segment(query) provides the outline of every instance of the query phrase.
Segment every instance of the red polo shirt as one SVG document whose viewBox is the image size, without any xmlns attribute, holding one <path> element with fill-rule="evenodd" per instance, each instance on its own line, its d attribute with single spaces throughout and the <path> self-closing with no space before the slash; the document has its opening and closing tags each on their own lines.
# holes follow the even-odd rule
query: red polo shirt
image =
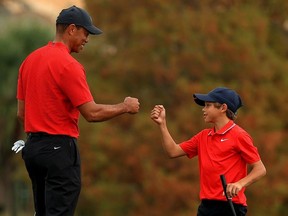
<svg viewBox="0 0 288 216">
<path fill-rule="evenodd" d="M 190 159 L 191 158 L 198 155 L 200 175 L 200 199 L 221 200 L 226 200 L 225 196 L 223 196 L 223 190 L 220 178 L 220 174 L 224 174 L 228 183 L 237 181 L 243 178 L 247 175 L 247 164 L 251 164 L 261 160 L 257 149 L 253 144 L 252 139 L 248 133 L 232 121 L 229 121 L 220 131 L 214 132 L 214 129 L 205 129 L 187 141 L 181 143 L 180 146 Z M 246 197 L 244 193 L 245 189 L 244 187 L 232 201 L 239 204 L 247 205 L 246 201 Z"/>
<path fill-rule="evenodd" d="M 25 132 L 45 132 L 51 134 L 57 134 L 66 135 L 77 138 L 79 136 L 78 121 L 79 115 L 78 106 L 93 100 L 92 96 L 87 83 L 84 69 L 82 65 L 70 55 L 68 48 L 62 43 L 55 43 L 49 42 L 47 45 L 33 52 L 25 59 L 20 68 L 18 78 L 17 99 L 25 101 L 25 117 L 24 124 Z"/>
</svg>

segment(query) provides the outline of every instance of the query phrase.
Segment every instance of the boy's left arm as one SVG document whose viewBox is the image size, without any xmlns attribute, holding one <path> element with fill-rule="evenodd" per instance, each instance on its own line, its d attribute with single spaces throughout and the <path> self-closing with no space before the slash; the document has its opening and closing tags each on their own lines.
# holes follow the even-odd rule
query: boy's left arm
<svg viewBox="0 0 288 216">
<path fill-rule="evenodd" d="M 259 161 L 254 163 L 250 165 L 252 168 L 251 170 L 246 177 L 240 180 L 239 183 L 243 186 L 241 187 L 246 187 L 260 179 L 262 177 L 266 175 L 266 169 L 262 161 L 260 159 Z"/>
<path fill-rule="evenodd" d="M 226 189 L 228 197 L 233 197 L 237 196 L 238 192 L 244 187 L 246 187 L 260 179 L 262 177 L 266 175 L 266 169 L 264 165 L 260 159 L 259 161 L 252 164 L 251 165 L 252 168 L 248 175 L 237 182 L 233 183 L 227 184 L 227 189 Z"/>
</svg>

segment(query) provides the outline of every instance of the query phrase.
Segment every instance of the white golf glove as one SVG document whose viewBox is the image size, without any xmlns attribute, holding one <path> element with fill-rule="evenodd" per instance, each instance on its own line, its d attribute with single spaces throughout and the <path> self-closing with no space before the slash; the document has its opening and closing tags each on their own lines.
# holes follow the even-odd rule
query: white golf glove
<svg viewBox="0 0 288 216">
<path fill-rule="evenodd" d="M 25 142 L 23 140 L 19 140 L 15 142 L 12 148 L 12 151 L 16 151 L 14 152 L 17 153 L 21 151 L 25 146 Z"/>
</svg>

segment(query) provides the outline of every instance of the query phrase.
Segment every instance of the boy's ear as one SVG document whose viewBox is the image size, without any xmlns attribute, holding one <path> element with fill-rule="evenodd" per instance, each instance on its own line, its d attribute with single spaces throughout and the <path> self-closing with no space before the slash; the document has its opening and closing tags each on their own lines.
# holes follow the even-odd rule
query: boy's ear
<svg viewBox="0 0 288 216">
<path fill-rule="evenodd" d="M 225 104 L 222 104 L 222 110 L 226 112 L 228 108 L 227 104 L 223 103 Z"/>
</svg>

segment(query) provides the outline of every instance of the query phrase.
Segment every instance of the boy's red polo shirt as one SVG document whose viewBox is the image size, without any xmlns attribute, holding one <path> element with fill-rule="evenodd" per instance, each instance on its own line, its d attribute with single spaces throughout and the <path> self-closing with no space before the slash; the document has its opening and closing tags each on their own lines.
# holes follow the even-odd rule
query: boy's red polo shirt
<svg viewBox="0 0 288 216">
<path fill-rule="evenodd" d="M 223 194 L 223 190 L 220 178 L 220 174 L 224 174 L 228 183 L 237 181 L 243 178 L 247 175 L 247 164 L 251 164 L 261 160 L 257 149 L 253 144 L 252 139 L 248 133 L 232 121 L 229 121 L 220 131 L 214 132 L 214 129 L 205 129 L 187 141 L 180 143 L 180 146 L 190 159 L 191 158 L 198 155 L 200 175 L 200 199 L 221 200 L 225 201 L 226 197 Z M 239 204 L 247 205 L 246 201 L 246 197 L 244 193 L 245 189 L 244 187 L 232 201 Z"/>
<path fill-rule="evenodd" d="M 25 117 L 24 124 L 25 132 L 45 132 L 51 134 L 59 134 L 66 135 L 77 138 L 79 136 L 78 121 L 79 115 L 78 106 L 93 100 L 92 96 L 87 83 L 84 69 L 82 65 L 71 56 L 67 47 L 62 43 L 56 43 L 50 42 L 45 46 L 40 48 L 29 55 L 22 64 L 19 71 L 17 95 L 17 99 L 25 101 Z"/>
</svg>

